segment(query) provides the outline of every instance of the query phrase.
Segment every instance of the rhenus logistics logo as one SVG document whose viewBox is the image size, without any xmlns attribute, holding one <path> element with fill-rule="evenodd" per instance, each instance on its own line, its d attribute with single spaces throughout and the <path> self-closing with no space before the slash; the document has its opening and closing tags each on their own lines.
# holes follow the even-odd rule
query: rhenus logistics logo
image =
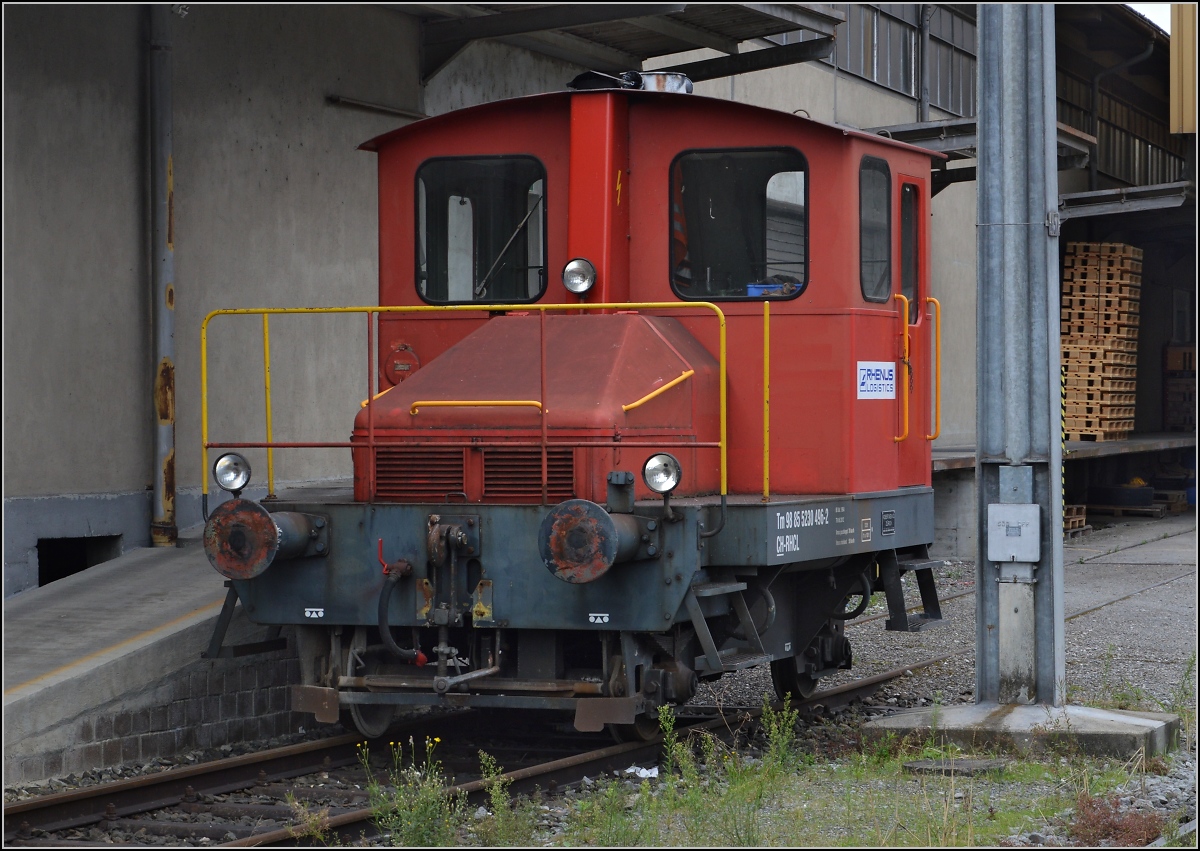
<svg viewBox="0 0 1200 851">
<path fill-rule="evenodd" d="M 896 368 L 894 362 L 865 362 L 859 361 L 857 365 L 857 399 L 895 399 L 895 376 Z"/>
</svg>

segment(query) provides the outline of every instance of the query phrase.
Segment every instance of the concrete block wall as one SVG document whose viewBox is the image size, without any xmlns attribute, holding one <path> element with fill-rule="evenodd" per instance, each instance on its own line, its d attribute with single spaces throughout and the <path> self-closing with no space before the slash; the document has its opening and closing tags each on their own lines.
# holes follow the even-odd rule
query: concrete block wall
<svg viewBox="0 0 1200 851">
<path fill-rule="evenodd" d="M 313 716 L 290 711 L 289 683 L 299 682 L 299 663 L 292 649 L 237 659 L 200 660 L 142 690 L 90 710 L 26 743 L 18 750 L 5 748 L 4 785 L 31 782 L 124 764 L 147 762 L 162 757 L 171 757 L 191 751 L 317 729 Z"/>
</svg>

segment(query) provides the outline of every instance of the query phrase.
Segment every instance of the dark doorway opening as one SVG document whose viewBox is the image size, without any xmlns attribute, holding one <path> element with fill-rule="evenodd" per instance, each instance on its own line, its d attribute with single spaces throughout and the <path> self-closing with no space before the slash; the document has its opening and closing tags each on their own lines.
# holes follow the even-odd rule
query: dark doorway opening
<svg viewBox="0 0 1200 851">
<path fill-rule="evenodd" d="M 88 568 L 115 558 L 121 554 L 121 535 L 69 538 L 40 538 L 37 545 L 38 559 L 38 583 L 39 587 L 80 572 Z"/>
</svg>

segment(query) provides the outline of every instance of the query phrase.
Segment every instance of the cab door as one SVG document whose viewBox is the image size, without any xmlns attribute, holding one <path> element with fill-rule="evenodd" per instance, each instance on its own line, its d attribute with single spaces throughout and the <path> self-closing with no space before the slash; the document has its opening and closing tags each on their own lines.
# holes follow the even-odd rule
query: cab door
<svg viewBox="0 0 1200 851">
<path fill-rule="evenodd" d="M 901 356 L 897 376 L 899 396 L 901 400 L 901 422 L 897 437 L 908 433 L 898 442 L 900 486 L 927 485 L 931 484 L 931 443 L 933 436 L 931 384 L 936 350 L 931 332 L 933 327 L 932 307 L 928 302 L 928 201 L 926 181 L 900 173 L 896 210 L 900 290 L 907 302 L 907 317 L 901 318 L 904 302 L 896 299 L 898 334 L 903 322 L 907 327 L 908 346 L 907 363 Z M 903 402 L 905 387 L 907 391 L 907 422 Z"/>
</svg>

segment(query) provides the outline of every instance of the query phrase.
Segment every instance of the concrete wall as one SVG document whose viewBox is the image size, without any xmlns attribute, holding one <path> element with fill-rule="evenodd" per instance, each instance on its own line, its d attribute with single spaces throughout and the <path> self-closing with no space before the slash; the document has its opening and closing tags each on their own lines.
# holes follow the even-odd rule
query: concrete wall
<svg viewBox="0 0 1200 851">
<path fill-rule="evenodd" d="M 150 352 L 145 190 L 139 33 L 141 7 L 21 6 L 4 7 L 4 349 L 5 496 L 139 490 L 151 482 Z"/>
<path fill-rule="evenodd" d="M 545 92 L 564 91 L 567 83 L 585 69 L 581 67 L 495 42 L 473 42 L 427 82 L 424 91 L 424 111 L 430 115 L 439 115 L 457 109 L 500 100 Z"/>
<path fill-rule="evenodd" d="M 24 557 L 39 538 L 124 534 L 126 547 L 145 544 L 150 504 L 138 495 L 152 484 L 152 433 L 144 55 L 145 7 L 5 6 L 5 39 L 5 516 L 24 519 L 22 541 L 5 540 L 5 595 L 36 582 L 36 567 Z M 214 307 L 371 303 L 376 287 L 376 214 L 374 156 L 354 150 L 359 143 L 400 123 L 392 117 L 328 106 L 325 95 L 340 94 L 413 109 L 417 104 L 415 20 L 377 7 L 194 7 L 186 18 L 173 17 L 177 481 L 184 488 L 200 486 L 199 320 Z M 346 439 L 347 414 L 363 396 L 340 371 L 311 370 L 311 363 L 354 363 L 364 376 L 365 344 L 280 323 L 272 339 L 276 435 L 296 439 Z M 212 436 L 251 440 L 262 435 L 261 328 L 249 319 L 214 330 Z M 280 452 L 280 478 L 347 474 L 348 452 L 303 464 Z M 82 514 L 66 509 L 83 501 L 92 506 Z"/>
</svg>

